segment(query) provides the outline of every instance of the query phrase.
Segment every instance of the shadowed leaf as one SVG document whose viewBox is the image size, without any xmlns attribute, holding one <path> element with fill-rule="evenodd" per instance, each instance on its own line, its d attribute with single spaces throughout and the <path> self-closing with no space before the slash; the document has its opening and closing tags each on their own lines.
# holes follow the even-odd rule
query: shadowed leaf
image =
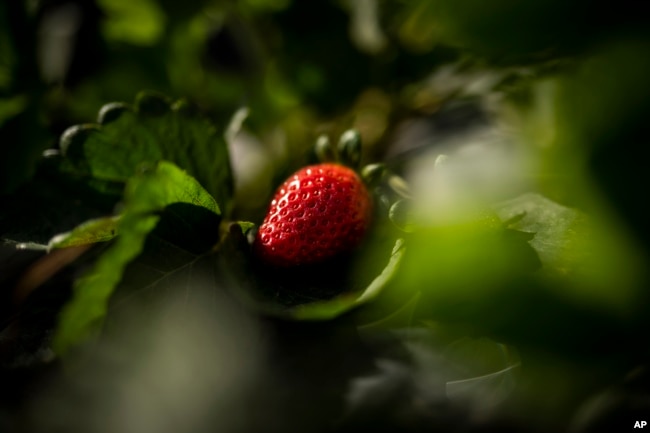
<svg viewBox="0 0 650 433">
<path fill-rule="evenodd" d="M 354 273 L 350 274 L 346 266 L 356 262 L 349 256 L 342 256 L 321 264 L 294 268 L 289 271 L 269 268 L 257 262 L 250 252 L 250 247 L 243 233 L 244 227 L 234 223 L 220 248 L 220 258 L 224 277 L 229 279 L 237 295 L 254 308 L 265 314 L 295 320 L 330 320 L 374 299 L 393 277 L 397 270 L 405 249 L 403 241 L 399 239 L 394 243 L 391 253 L 380 255 L 387 261 L 375 263 L 374 269 L 375 275 L 364 275 L 363 279 Z"/>
<path fill-rule="evenodd" d="M 156 226 L 160 218 L 158 213 L 171 204 L 182 202 L 205 208 L 217 215 L 221 214 L 220 209 L 212 197 L 190 176 L 171 163 L 162 161 L 152 169 L 136 175 L 127 182 L 124 201 L 124 210 L 117 226 L 120 235 L 115 242 L 97 262 L 92 270 L 77 281 L 74 286 L 74 298 L 63 308 L 53 346 L 58 353 L 64 353 L 88 337 L 102 321 L 107 311 L 107 303 L 116 286 L 121 280 L 125 267 L 140 254 L 147 236 Z"/>
</svg>

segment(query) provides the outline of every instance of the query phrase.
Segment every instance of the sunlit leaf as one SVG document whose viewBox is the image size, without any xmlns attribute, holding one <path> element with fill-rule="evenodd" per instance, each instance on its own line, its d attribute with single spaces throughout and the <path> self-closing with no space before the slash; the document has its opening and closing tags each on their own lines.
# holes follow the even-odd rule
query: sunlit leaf
<svg viewBox="0 0 650 433">
<path fill-rule="evenodd" d="M 95 180 L 98 188 L 106 190 L 111 183 L 124 183 L 134 174 L 142 163 L 154 164 L 161 160 L 171 161 L 197 179 L 202 186 L 224 207 L 228 206 L 232 192 L 232 180 L 228 152 L 225 139 L 208 121 L 194 114 L 189 106 L 182 101 L 172 102 L 161 96 L 149 93 L 140 93 L 133 106 L 120 103 L 107 104 L 100 110 L 98 124 L 80 125 L 74 126 L 65 131 L 61 139 L 61 148 L 65 157 L 62 162 L 62 170 L 85 179 Z"/>
<path fill-rule="evenodd" d="M 57 235 L 50 240 L 47 246 L 48 250 L 56 248 L 62 248 L 100 242 L 105 242 L 110 240 L 117 236 L 117 227 L 119 220 L 119 216 L 114 217 L 108 217 L 91 220 L 84 223 L 78 226 L 71 231 Z"/>
</svg>

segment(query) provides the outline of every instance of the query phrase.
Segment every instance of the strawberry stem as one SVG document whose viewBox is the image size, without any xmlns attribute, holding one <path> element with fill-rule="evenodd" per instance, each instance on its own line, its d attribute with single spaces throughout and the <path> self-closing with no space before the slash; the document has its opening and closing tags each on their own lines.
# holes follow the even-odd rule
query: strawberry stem
<svg viewBox="0 0 650 433">
<path fill-rule="evenodd" d="M 403 198 L 410 199 L 411 195 L 410 189 L 408 183 L 401 177 L 395 174 L 391 174 L 388 180 L 388 185 L 392 190 L 394 192 Z"/>
</svg>

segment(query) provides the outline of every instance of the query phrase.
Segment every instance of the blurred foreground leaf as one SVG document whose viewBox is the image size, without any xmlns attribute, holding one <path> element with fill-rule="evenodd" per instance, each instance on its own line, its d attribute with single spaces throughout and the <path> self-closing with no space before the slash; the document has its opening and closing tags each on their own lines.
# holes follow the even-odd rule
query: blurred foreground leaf
<svg viewBox="0 0 650 433">
<path fill-rule="evenodd" d="M 164 30 L 165 18 L 164 14 L 156 2 L 149 0 L 134 2 L 122 0 L 101 0 L 98 2 L 108 17 L 104 24 L 103 29 L 106 39 L 113 41 L 145 46 L 152 45 L 158 41 Z"/>
<path fill-rule="evenodd" d="M 474 330 L 481 335 L 512 343 L 535 345 L 575 354 L 600 353 L 608 346 L 601 344 L 605 336 L 621 345 L 637 337 L 638 331 L 630 325 L 642 315 L 639 304 L 643 291 L 643 260 L 629 241 L 617 227 L 601 215 L 585 215 L 577 210 L 560 205 L 537 194 L 529 193 L 494 206 L 497 212 L 505 222 L 499 227 L 481 222 L 452 224 L 423 228 L 408 236 L 409 247 L 403 259 L 396 281 L 380 300 L 383 305 L 400 305 L 408 297 L 420 292 L 419 302 L 414 315 L 414 321 L 427 320 Z"/>
<path fill-rule="evenodd" d="M 625 1 L 615 7 L 606 2 L 563 1 L 557 0 L 534 0 L 523 2 L 508 0 L 495 0 L 480 2 L 469 0 L 418 0 L 410 7 L 400 30 L 400 36 L 407 42 L 423 44 L 443 43 L 484 56 L 497 63 L 510 64 L 532 63 L 555 59 L 585 51 L 594 43 L 609 38 L 622 31 L 641 29 L 648 24 L 638 17 L 642 14 L 638 3 Z"/>
<path fill-rule="evenodd" d="M 650 231 L 648 227 L 650 208 L 646 206 L 647 186 L 650 182 L 647 167 L 646 150 L 650 144 L 650 83 L 647 78 L 650 73 L 650 58 L 646 55 L 650 49 L 650 40 L 627 37 L 609 43 L 583 62 L 580 67 L 558 80 L 555 104 L 555 127 L 557 131 L 556 143 L 550 149 L 549 168 L 569 178 L 562 185 L 571 201 L 576 202 L 581 206 L 599 206 L 604 197 L 607 208 L 603 211 L 616 213 L 631 231 L 635 239 L 645 244 L 646 258 L 650 249 Z"/>
<path fill-rule="evenodd" d="M 426 317 L 440 318 L 467 319 L 482 313 L 480 305 L 482 299 L 491 297 L 497 291 L 502 290 L 507 282 L 520 278 L 539 268 L 539 258 L 534 250 L 528 243 L 528 237 L 519 232 L 507 229 L 493 214 L 489 213 L 474 220 L 429 227 L 422 227 L 408 237 L 409 246 L 400 275 L 404 284 L 397 288 L 396 296 L 403 299 L 404 291 L 421 292 L 423 296 L 418 311 Z"/>
<path fill-rule="evenodd" d="M 511 227 L 535 235 L 529 242 L 539 256 L 543 266 L 537 276 L 547 288 L 557 295 L 582 306 L 594 307 L 609 313 L 628 312 L 636 300 L 636 291 L 640 282 L 640 258 L 624 236 L 613 223 L 607 223 L 603 217 L 589 217 L 580 211 L 560 205 L 538 194 L 529 193 L 495 206 L 498 213 L 504 220 L 517 218 Z"/>
<path fill-rule="evenodd" d="M 102 321 L 107 311 L 107 303 L 114 289 L 121 279 L 125 268 L 142 250 L 146 237 L 156 226 L 160 219 L 158 213 L 168 206 L 177 203 L 186 203 L 206 209 L 216 215 L 222 214 L 219 207 L 213 198 L 192 177 L 169 162 L 161 161 L 152 169 L 136 175 L 127 181 L 122 216 L 117 225 L 120 235 L 115 242 L 97 262 L 91 271 L 75 282 L 74 289 L 74 298 L 63 309 L 53 345 L 56 352 L 64 353 L 88 337 Z"/>
</svg>

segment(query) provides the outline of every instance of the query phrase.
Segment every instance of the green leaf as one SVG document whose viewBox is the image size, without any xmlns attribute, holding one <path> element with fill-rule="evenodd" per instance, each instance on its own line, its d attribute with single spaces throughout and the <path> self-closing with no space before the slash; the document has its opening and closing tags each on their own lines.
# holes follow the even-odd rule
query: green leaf
<svg viewBox="0 0 650 433">
<path fill-rule="evenodd" d="M 104 22 L 103 31 L 107 39 L 113 41 L 130 43 L 136 45 L 148 46 L 156 43 L 164 32 L 165 24 L 165 17 L 164 13 L 156 2 L 151 0 L 143 0 L 136 2 L 125 0 L 99 0 L 98 3 L 106 14 L 107 18 Z"/>
<path fill-rule="evenodd" d="M 63 248 L 109 241 L 117 235 L 117 224 L 119 220 L 119 216 L 92 219 L 84 222 L 68 232 L 58 234 L 52 237 L 46 245 L 40 244 L 36 242 L 28 242 L 16 243 L 16 248 L 24 250 L 41 250 L 50 252 L 54 249 Z"/>
<path fill-rule="evenodd" d="M 127 310 L 135 311 L 139 314 L 144 315 L 149 306 L 162 302 L 169 298 L 188 298 L 201 292 L 206 293 L 212 293 L 216 287 L 214 278 L 216 262 L 212 250 L 196 252 L 162 238 L 156 230 L 149 235 L 143 245 L 142 252 L 125 268 L 122 278 L 111 299 L 109 306 L 109 317 L 118 317 L 121 312 Z"/>
<path fill-rule="evenodd" d="M 119 220 L 119 216 L 100 218 L 87 221 L 78 226 L 71 231 L 54 236 L 49 242 L 47 246 L 48 251 L 58 248 L 63 248 L 68 247 L 108 241 L 118 235 L 117 228 Z"/>
<path fill-rule="evenodd" d="M 556 0 L 532 0 L 524 2 L 514 2 L 510 0 L 494 0 L 479 2 L 468 0 L 418 0 L 411 2 L 405 2 L 404 13 L 400 15 L 399 36 L 404 45 L 413 50 L 425 52 L 440 44 L 461 48 L 472 54 L 477 54 L 499 64 L 527 64 L 565 56 L 587 49 L 596 40 L 616 34 L 622 24 L 634 29 L 637 25 L 634 8 L 611 20 L 611 5 L 591 5 L 586 9 L 582 3 Z M 549 24 L 553 22 L 553 31 L 549 31 Z"/>
<path fill-rule="evenodd" d="M 255 224 L 251 222 L 241 221 L 237 223 L 241 229 L 242 233 L 245 235 L 252 229 L 256 226 Z"/>
<path fill-rule="evenodd" d="M 580 225 L 585 223 L 587 217 L 575 210 L 560 205 L 537 194 L 529 193 L 496 205 L 495 207 L 497 212 L 504 221 L 510 221 L 510 227 L 515 228 L 520 231 L 534 234 L 530 241 L 531 246 L 536 250 L 546 270 L 550 271 L 559 272 L 567 267 L 571 247 L 575 242 L 577 231 Z"/>
<path fill-rule="evenodd" d="M 505 317 L 501 312 L 517 307 L 510 303 L 502 303 L 514 286 L 540 268 L 540 263 L 535 251 L 527 241 L 527 236 L 520 236 L 515 231 L 507 229 L 493 213 L 486 213 L 459 222 L 420 228 L 405 235 L 409 247 L 404 256 L 396 279 L 372 307 L 377 311 L 369 319 L 378 320 L 412 297 L 419 293 L 420 297 L 414 316 L 415 323 L 420 320 L 478 323 L 485 327 L 501 325 Z M 525 292 L 518 289 L 517 296 Z"/>
<path fill-rule="evenodd" d="M 15 116 L 24 111 L 27 106 L 28 100 L 23 94 L 18 96 L 14 96 L 10 98 L 0 98 L 0 128 L 4 124 L 6 120 Z"/>
<path fill-rule="evenodd" d="M 366 323 L 358 327 L 360 334 L 385 331 L 389 331 L 395 329 L 412 327 L 413 323 L 413 317 L 419 301 L 420 295 L 420 291 L 414 295 L 414 296 L 395 311 L 381 318 L 381 319 Z"/>
<path fill-rule="evenodd" d="M 121 103 L 109 103 L 100 110 L 97 124 L 76 125 L 65 131 L 61 138 L 61 149 L 65 157 L 60 166 L 65 172 L 94 181 L 94 187 L 105 192 L 114 190 L 114 183 L 125 183 L 142 163 L 154 164 L 162 160 L 171 161 L 197 179 L 222 207 L 227 207 L 231 199 L 233 183 L 227 146 L 224 137 L 209 122 L 195 114 L 187 104 L 182 101 L 172 102 L 166 98 L 152 93 L 143 92 L 138 95 L 133 106 Z"/>
<path fill-rule="evenodd" d="M 349 293 L 345 293 L 334 298 L 326 300 L 297 305 L 290 313 L 291 317 L 297 320 L 327 320 L 332 319 L 350 310 L 366 303 L 376 298 L 381 292 L 382 288 L 386 286 L 395 274 L 405 250 L 403 239 L 398 239 L 395 244 L 389 260 L 380 274 L 375 277 L 364 289 Z"/>
<path fill-rule="evenodd" d="M 604 218 L 605 212 L 600 216 L 587 215 L 577 210 L 552 201 L 538 194 L 529 193 L 499 204 L 495 208 L 500 217 L 506 220 L 519 216 L 509 227 L 535 235 L 528 242 L 536 251 L 543 265 L 539 276 L 545 283 L 545 287 L 557 294 L 581 305 L 588 305 L 609 311 L 626 311 L 634 307 L 641 282 L 643 265 L 638 252 L 627 237 L 615 223 Z"/>
<path fill-rule="evenodd" d="M 145 170 L 129 179 L 126 186 L 123 212 L 116 226 L 121 236 L 116 238 L 115 242 L 101 257 L 90 272 L 75 282 L 73 299 L 62 310 L 53 346 L 57 353 L 63 354 L 92 334 L 105 317 L 109 298 L 122 277 L 125 267 L 141 253 L 147 235 L 156 227 L 161 217 L 159 213 L 168 206 L 177 203 L 188 203 L 208 210 L 217 216 L 222 213 L 215 201 L 201 186 L 197 181 L 172 163 L 161 161 L 152 170 Z"/>
<path fill-rule="evenodd" d="M 12 241 L 17 244 L 24 243 L 40 244 L 42 250 L 46 250 L 49 243 L 53 236 L 62 233 L 67 232 L 86 221 L 102 218 L 111 214 L 115 207 L 117 198 L 113 196 L 108 197 L 70 183 L 62 176 L 51 176 L 42 165 L 33 178 L 22 185 L 11 194 L 3 197 L 3 204 L 0 213 L 0 238 Z"/>
<path fill-rule="evenodd" d="M 235 294 L 254 309 L 268 315 L 293 320 L 331 320 L 376 298 L 396 273 L 405 250 L 403 239 L 393 240 L 392 249 L 389 254 L 382 253 L 378 255 L 383 260 L 372 264 L 372 269 L 358 270 L 359 261 L 348 256 L 344 256 L 323 264 L 283 270 L 271 269 L 257 262 L 250 252 L 250 247 L 243 233 L 244 228 L 238 223 L 234 223 L 221 245 L 219 258 L 223 276 L 227 281 L 226 285 L 233 288 Z"/>
<path fill-rule="evenodd" d="M 499 227 L 479 223 L 421 229 L 407 237 L 409 247 L 401 263 L 401 269 L 395 281 L 377 302 L 390 307 L 420 291 L 421 297 L 413 320 L 427 320 L 477 329 L 480 333 L 512 342 L 543 345 L 548 348 L 582 354 L 600 350 L 600 341 L 606 332 L 612 339 L 623 338 L 629 332 L 625 320 L 635 314 L 644 292 L 644 270 L 643 257 L 616 226 L 601 215 L 586 215 L 534 193 L 529 193 L 494 206 L 495 211 L 506 222 Z"/>
</svg>

